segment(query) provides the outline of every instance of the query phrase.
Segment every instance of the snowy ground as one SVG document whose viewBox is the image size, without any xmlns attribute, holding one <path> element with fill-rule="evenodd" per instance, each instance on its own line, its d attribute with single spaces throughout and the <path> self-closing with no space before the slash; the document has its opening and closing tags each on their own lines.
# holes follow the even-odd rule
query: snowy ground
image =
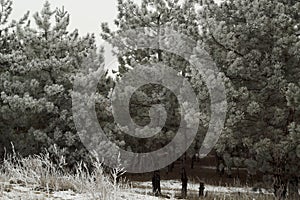
<svg viewBox="0 0 300 200">
<path fill-rule="evenodd" d="M 4 200 L 12 199 L 25 200 L 34 199 L 38 200 L 47 199 L 61 199 L 70 200 L 72 199 L 77 200 L 81 200 L 85 199 L 83 195 L 79 194 L 75 194 L 75 193 L 71 191 L 51 192 L 46 192 L 38 191 L 33 189 L 34 187 L 27 186 L 27 187 L 15 184 L 4 183 L 0 183 L 3 189 L 0 194 L 0 198 Z"/>
<path fill-rule="evenodd" d="M 15 184 L 4 183 L 0 183 L 2 189 L 0 192 L 0 199 L 3 200 L 33 200 L 51 200 L 49 199 L 57 200 L 89 200 L 99 199 L 97 194 L 77 194 L 72 191 L 50 192 L 45 192 L 39 191 L 32 189 L 35 187 L 28 187 L 22 186 Z M 151 196 L 151 182 L 132 182 L 130 189 L 122 189 L 122 191 L 118 191 L 117 196 L 117 200 L 163 200 L 167 198 L 157 197 Z M 235 193 L 239 193 L 256 194 L 260 193 L 269 194 L 272 192 L 262 189 L 259 191 L 255 191 L 251 188 L 233 187 L 228 187 L 205 185 L 205 191 L 211 194 L 220 193 L 224 193 L 229 195 Z M 176 180 L 172 180 L 168 181 L 161 181 L 162 193 L 172 199 L 178 194 L 180 194 L 181 182 Z M 189 193 L 193 193 L 197 194 L 199 185 L 197 184 L 189 183 L 188 188 Z"/>
<path fill-rule="evenodd" d="M 100 199 L 97 194 L 77 194 L 73 191 L 47 192 L 38 191 L 33 189 L 35 187 L 28 187 L 22 186 L 15 184 L 4 183 L 0 183 L 3 189 L 0 193 L 0 199 L 3 200 L 91 200 Z M 158 200 L 158 199 L 162 200 L 164 198 L 159 198 L 147 195 L 148 196 L 141 194 L 136 193 L 130 189 L 126 190 L 123 190 L 117 193 L 117 199 L 120 200 Z"/>
<path fill-rule="evenodd" d="M 211 192 L 215 192 L 220 193 L 220 192 L 225 193 L 239 193 L 237 192 L 244 193 L 259 193 L 259 191 L 253 191 L 253 189 L 249 187 L 227 187 L 219 186 L 205 185 L 205 191 Z M 181 186 L 181 182 L 176 180 L 170 180 L 166 181 L 161 181 L 161 186 L 162 190 L 172 191 L 173 190 L 180 190 Z M 134 181 L 133 186 L 138 188 L 140 187 L 150 189 L 151 189 L 152 182 L 135 182 Z M 188 190 L 197 191 L 199 190 L 199 184 L 191 183 L 189 183 L 188 186 Z M 270 192 L 264 189 L 261 189 L 261 192 L 265 194 L 271 193 Z"/>
<path fill-rule="evenodd" d="M 272 194 L 272 191 L 268 191 L 264 189 L 260 189 L 256 191 L 253 190 L 253 188 L 247 187 L 227 187 L 219 186 L 205 185 L 205 191 L 211 193 L 225 193 L 229 194 L 236 193 L 259 194 Z M 176 180 L 170 180 L 166 181 L 162 180 L 161 183 L 162 192 L 167 194 L 169 195 L 176 192 L 180 191 L 181 187 L 181 182 Z M 133 182 L 132 185 L 133 186 L 132 190 L 133 190 L 140 193 L 150 193 L 151 191 L 152 183 L 150 182 Z M 188 183 L 188 191 L 195 192 L 197 193 L 199 190 L 199 184 L 192 183 Z"/>
</svg>

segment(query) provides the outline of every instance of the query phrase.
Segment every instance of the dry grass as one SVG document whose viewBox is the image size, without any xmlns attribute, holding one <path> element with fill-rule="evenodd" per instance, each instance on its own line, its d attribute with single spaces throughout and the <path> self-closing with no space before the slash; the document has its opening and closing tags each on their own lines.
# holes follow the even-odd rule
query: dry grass
<svg viewBox="0 0 300 200">
<path fill-rule="evenodd" d="M 65 168 L 66 164 L 63 155 L 54 165 L 48 153 L 31 156 L 24 158 L 17 156 L 15 152 L 14 155 L 6 156 L 0 169 L 0 194 L 0 198 L 4 192 L 10 192 L 12 189 L 12 185 L 17 184 L 29 188 L 33 188 L 36 192 L 40 191 L 49 194 L 54 191 L 66 191 L 70 190 L 80 194 L 88 194 L 90 199 L 113 200 L 118 199 L 118 194 L 122 192 L 124 188 L 128 189 L 128 184 L 117 184 L 117 177 L 123 174 L 122 168 L 113 169 L 110 175 L 104 173 L 102 163 L 97 160 L 94 161 L 92 173 L 90 171 L 85 163 L 78 163 L 76 169 L 75 173 L 71 173 Z M 271 195 L 253 194 L 240 194 L 236 193 L 232 194 L 218 193 L 208 193 L 205 198 L 201 198 L 199 199 L 212 200 L 270 200 L 275 198 Z M 188 200 L 199 200 L 198 193 L 189 193 Z M 174 196 L 170 199 L 178 199 L 179 194 L 175 194 L 180 191 L 174 191 Z"/>
<path fill-rule="evenodd" d="M 15 153 L 12 155 L 7 155 L 4 160 L 0 170 L 0 192 L 0 197 L 4 191 L 9 191 L 9 187 L 12 185 L 17 184 L 25 187 L 32 188 L 37 191 L 42 191 L 49 194 L 54 191 L 66 191 L 71 190 L 77 193 L 81 193 L 88 194 L 93 199 L 103 199 L 107 200 L 116 199 L 116 193 L 121 189 L 116 180 L 119 174 L 121 174 L 121 169 L 113 170 L 111 176 L 104 173 L 102 163 L 97 160 L 93 161 L 93 171 L 88 170 L 87 165 L 81 162 L 77 164 L 76 171 L 75 173 L 71 173 L 65 168 L 66 164 L 63 155 L 56 164 L 53 163 L 48 153 L 31 156 L 24 158 Z"/>
</svg>

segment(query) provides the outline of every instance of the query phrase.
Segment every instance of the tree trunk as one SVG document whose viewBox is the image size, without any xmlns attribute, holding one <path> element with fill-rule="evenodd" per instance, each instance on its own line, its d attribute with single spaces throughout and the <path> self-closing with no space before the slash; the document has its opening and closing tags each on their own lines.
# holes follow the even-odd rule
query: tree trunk
<svg viewBox="0 0 300 200">
<path fill-rule="evenodd" d="M 182 196 L 181 194 L 182 198 L 185 198 L 187 195 L 187 187 L 188 179 L 186 173 L 185 168 L 183 168 L 182 177 L 181 176 L 182 186 Z"/>
<path fill-rule="evenodd" d="M 160 180 L 160 176 L 159 171 L 155 171 L 153 174 L 152 178 L 152 182 L 153 192 L 155 196 L 160 196 L 161 194 Z"/>
<path fill-rule="evenodd" d="M 175 162 L 174 161 L 171 165 L 171 172 L 172 172 L 175 166 Z"/>
<path fill-rule="evenodd" d="M 286 199 L 287 193 L 287 183 L 281 178 L 283 177 L 277 176 L 275 178 L 274 187 L 273 185 L 274 189 L 274 194 L 277 199 L 281 200 Z"/>
<path fill-rule="evenodd" d="M 194 169 L 194 164 L 196 160 L 196 156 L 194 154 L 191 161 L 191 169 Z"/>
<path fill-rule="evenodd" d="M 181 194 L 182 198 L 185 198 L 187 195 L 187 186 L 188 180 L 185 168 L 185 156 L 182 156 L 182 160 L 181 165 L 182 165 L 181 174 L 182 187 Z"/>
<path fill-rule="evenodd" d="M 172 172 L 174 168 L 174 161 L 172 164 L 168 165 L 167 170 L 167 174 L 170 172 Z"/>
<path fill-rule="evenodd" d="M 288 189 L 288 199 L 291 200 L 299 200 L 300 198 L 300 196 L 298 190 L 298 186 L 299 182 L 298 177 L 295 177 L 289 180 Z"/>
<path fill-rule="evenodd" d="M 199 193 L 199 197 L 203 197 L 204 195 L 205 185 L 204 187 L 204 182 L 200 182 Z"/>
<path fill-rule="evenodd" d="M 217 155 L 217 152 L 215 156 L 217 163 L 217 164 L 216 168 L 217 172 L 220 177 L 224 175 L 225 171 L 225 166 L 223 160 L 223 158 L 222 157 Z"/>
</svg>

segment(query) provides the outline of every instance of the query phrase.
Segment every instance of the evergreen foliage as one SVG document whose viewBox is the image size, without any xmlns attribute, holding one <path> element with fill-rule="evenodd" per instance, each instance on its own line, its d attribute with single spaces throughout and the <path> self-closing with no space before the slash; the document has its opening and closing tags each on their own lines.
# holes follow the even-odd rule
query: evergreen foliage
<svg viewBox="0 0 300 200">
<path fill-rule="evenodd" d="M 300 39 L 299 35 L 300 21 L 299 11 L 300 7 L 299 1 L 286 1 L 276 0 L 272 1 L 262 0 L 249 1 L 245 0 L 229 0 L 219 4 L 212 2 L 203 2 L 203 8 L 199 16 L 202 28 L 203 46 L 213 57 L 217 64 L 230 80 L 231 88 L 228 93 L 228 101 L 230 105 L 228 117 L 224 132 L 216 149 L 218 153 L 222 155 L 229 167 L 242 163 L 247 166 L 250 174 L 254 174 L 260 171 L 265 175 L 266 180 L 273 180 L 276 196 L 285 196 L 287 184 L 292 188 L 298 182 L 300 166 L 298 154 L 300 141 L 299 122 L 299 84 L 300 72 L 299 61 Z M 299 192 L 289 189 L 290 192 L 298 193 Z"/>
<path fill-rule="evenodd" d="M 49 2 L 45 3 L 41 13 L 35 13 L 33 17 L 36 29 L 30 25 L 28 18 L 28 14 L 21 20 L 17 22 L 8 23 L 6 19 L 10 12 L 11 1 L 1 1 L 2 6 L 8 11 L 3 13 L 5 16 L 1 22 L 7 27 L 2 31 L 1 40 L 0 56 L 1 68 L 0 87 L 1 95 L 0 102 L 1 106 L 0 110 L 1 152 L 5 148 L 10 149 L 11 143 L 14 143 L 17 152 L 27 155 L 39 152 L 46 149 L 53 154 L 55 144 L 59 149 L 63 155 L 65 155 L 70 166 L 82 159 L 87 159 L 87 152 L 81 143 L 77 134 L 73 120 L 71 95 L 73 90 L 73 82 L 76 75 L 90 69 L 81 69 L 81 66 L 88 60 L 93 63 L 88 63 L 90 68 L 99 66 L 99 63 L 103 63 L 103 57 L 96 47 L 94 35 L 88 35 L 80 37 L 77 30 L 69 32 L 68 27 L 70 18 L 68 13 L 63 8 L 54 10 L 51 9 Z"/>
</svg>

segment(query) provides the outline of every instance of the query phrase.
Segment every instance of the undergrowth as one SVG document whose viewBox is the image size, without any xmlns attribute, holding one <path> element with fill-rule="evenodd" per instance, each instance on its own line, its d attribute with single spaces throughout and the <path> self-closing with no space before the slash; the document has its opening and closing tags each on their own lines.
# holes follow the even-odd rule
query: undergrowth
<svg viewBox="0 0 300 200">
<path fill-rule="evenodd" d="M 13 154 L 6 154 L 0 169 L 0 182 L 4 183 L 15 184 L 34 189 L 35 190 L 50 193 L 56 191 L 73 191 L 76 193 L 83 193 L 89 195 L 91 199 L 112 200 L 117 200 L 117 193 L 122 189 L 121 185 L 125 186 L 127 184 L 118 184 L 118 177 L 124 173 L 121 168 L 113 169 L 110 174 L 105 173 L 102 163 L 98 159 L 93 159 L 92 167 L 87 167 L 87 164 L 82 162 L 77 163 L 74 171 L 72 171 L 66 167 L 66 163 L 64 158 L 62 155 L 55 163 L 50 157 L 49 153 L 43 153 L 26 157 L 22 157 L 13 151 Z M 2 184 L 0 188 L 0 194 L 7 190 L 9 186 Z"/>
</svg>

